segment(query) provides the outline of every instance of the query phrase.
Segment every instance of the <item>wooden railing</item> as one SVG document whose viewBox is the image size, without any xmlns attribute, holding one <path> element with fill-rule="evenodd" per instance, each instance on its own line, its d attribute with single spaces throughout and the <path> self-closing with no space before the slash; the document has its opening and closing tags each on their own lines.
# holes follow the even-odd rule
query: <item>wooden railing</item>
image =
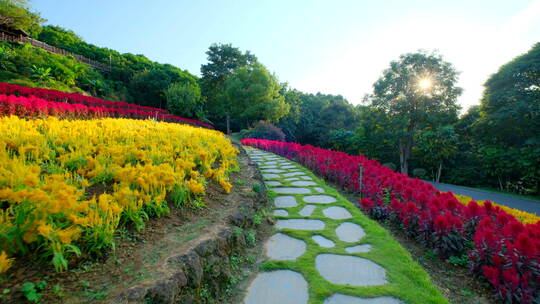
<svg viewBox="0 0 540 304">
<path fill-rule="evenodd" d="M 0 41 L 15 42 L 30 43 L 32 46 L 41 48 L 51 53 L 58 54 L 66 56 L 67 55 L 71 56 L 77 61 L 84 63 L 93 68 L 106 72 L 110 72 L 111 70 L 110 66 L 106 64 L 93 60 L 87 58 L 77 54 L 67 51 L 63 49 L 52 46 L 38 40 L 23 36 L 22 35 L 18 36 L 9 35 L 3 32 L 0 32 Z"/>
</svg>

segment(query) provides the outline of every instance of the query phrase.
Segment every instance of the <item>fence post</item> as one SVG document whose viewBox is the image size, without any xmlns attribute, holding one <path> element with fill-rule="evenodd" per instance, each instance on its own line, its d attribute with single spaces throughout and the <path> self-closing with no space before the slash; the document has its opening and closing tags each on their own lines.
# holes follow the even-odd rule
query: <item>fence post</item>
<svg viewBox="0 0 540 304">
<path fill-rule="evenodd" d="M 361 191 L 362 191 L 363 184 L 363 180 L 364 168 L 363 166 L 359 164 L 359 191 L 360 195 L 362 195 Z"/>
</svg>

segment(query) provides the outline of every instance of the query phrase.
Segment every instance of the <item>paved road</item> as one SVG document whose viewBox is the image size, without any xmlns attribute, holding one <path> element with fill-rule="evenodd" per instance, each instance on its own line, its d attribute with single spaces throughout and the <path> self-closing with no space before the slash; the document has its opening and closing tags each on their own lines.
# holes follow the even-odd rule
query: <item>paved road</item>
<svg viewBox="0 0 540 304">
<path fill-rule="evenodd" d="M 498 204 L 507 206 L 516 209 L 523 211 L 540 215 L 540 201 L 538 201 L 527 199 L 519 198 L 503 194 L 489 192 L 487 191 L 458 186 L 455 185 L 438 183 L 427 181 L 441 191 L 451 191 L 456 194 L 468 196 L 476 200 L 489 200 Z"/>
</svg>

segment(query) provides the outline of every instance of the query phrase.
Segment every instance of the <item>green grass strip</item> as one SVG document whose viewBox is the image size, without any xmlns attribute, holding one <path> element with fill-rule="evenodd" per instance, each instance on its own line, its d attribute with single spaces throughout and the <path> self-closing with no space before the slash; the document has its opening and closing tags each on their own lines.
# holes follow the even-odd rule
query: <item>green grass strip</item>
<svg viewBox="0 0 540 304">
<path fill-rule="evenodd" d="M 317 219 L 325 222 L 325 229 L 314 231 L 304 231 L 289 229 L 278 230 L 292 237 L 306 241 L 307 249 L 305 253 L 294 261 L 266 261 L 260 266 L 263 271 L 284 270 L 292 270 L 301 273 L 308 283 L 309 295 L 309 303 L 322 304 L 324 300 L 333 294 L 338 293 L 365 298 L 385 296 L 391 296 L 409 304 L 442 303 L 449 303 L 432 283 L 428 275 L 417 263 L 413 261 L 409 253 L 384 229 L 376 222 L 370 219 L 334 189 L 326 184 L 309 170 L 295 162 L 279 157 L 295 165 L 298 169 L 285 169 L 288 171 L 302 171 L 318 185 L 302 187 L 311 189 L 313 194 L 328 195 L 336 198 L 337 202 L 329 204 L 316 204 L 306 203 L 302 200 L 303 194 L 276 194 L 269 186 L 269 196 L 272 200 L 277 196 L 294 196 L 298 202 L 298 206 L 291 208 L 275 208 L 289 211 L 289 217 L 275 216 L 276 219 Z M 334 284 L 327 281 L 320 275 L 315 266 L 315 259 L 317 255 L 326 253 L 361 257 L 371 260 L 386 269 L 388 283 L 384 285 L 361 287 Z M 338 240 L 334 230 L 343 222 L 351 222 L 360 225 L 364 230 L 366 234 L 358 243 L 348 243 Z M 331 206 L 340 206 L 346 209 L 352 214 L 352 218 L 341 220 L 329 219 L 323 215 L 322 210 Z M 368 243 L 373 247 L 368 253 L 347 253 L 344 248 Z M 336 245 L 331 248 L 320 247 L 311 237 L 315 235 L 321 235 L 333 241 Z M 315 205 L 317 209 L 308 217 L 299 216 L 298 212 L 307 204 Z M 286 181 L 286 177 L 270 179 L 281 182 L 283 187 L 298 187 L 291 185 L 292 181 Z M 312 188 L 319 187 L 324 189 L 325 193 L 319 193 Z"/>
</svg>

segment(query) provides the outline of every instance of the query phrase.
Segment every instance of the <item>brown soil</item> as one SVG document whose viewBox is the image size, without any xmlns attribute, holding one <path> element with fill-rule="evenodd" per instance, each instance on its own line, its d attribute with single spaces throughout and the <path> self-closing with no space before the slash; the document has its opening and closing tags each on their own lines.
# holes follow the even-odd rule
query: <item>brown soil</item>
<svg viewBox="0 0 540 304">
<path fill-rule="evenodd" d="M 256 179 L 256 169 L 243 152 L 239 157 L 241 171 L 231 174 L 230 178 L 234 185 L 230 194 L 225 194 L 220 186 L 214 182 L 208 183 L 204 202 L 206 207 L 197 209 L 186 207 L 181 209 L 170 206 L 171 212 L 163 217 L 147 221 L 145 227 L 141 232 L 130 229 L 120 230 L 116 236 L 116 249 L 99 258 L 89 258 L 81 259 L 67 271 L 62 273 L 55 273 L 48 261 L 40 262 L 31 258 L 19 259 L 7 279 L 0 280 L 0 303 L 25 303 L 26 300 L 20 290 L 23 283 L 28 282 L 37 283 L 44 280 L 48 286 L 40 292 L 42 296 L 41 303 L 95 303 L 108 298 L 131 286 L 150 280 L 155 276 L 161 274 L 169 256 L 181 253 L 206 239 L 213 237 L 218 230 L 226 225 L 228 217 L 235 212 L 242 201 L 253 199 L 256 195 L 252 186 L 261 182 Z M 257 255 L 258 247 L 250 249 L 252 255 Z M 9 293 L 2 295 L 1 291 L 9 289 Z M 261 240 L 264 234 L 259 234 L 256 239 Z M 245 271 L 250 271 L 248 266 Z"/>
</svg>

